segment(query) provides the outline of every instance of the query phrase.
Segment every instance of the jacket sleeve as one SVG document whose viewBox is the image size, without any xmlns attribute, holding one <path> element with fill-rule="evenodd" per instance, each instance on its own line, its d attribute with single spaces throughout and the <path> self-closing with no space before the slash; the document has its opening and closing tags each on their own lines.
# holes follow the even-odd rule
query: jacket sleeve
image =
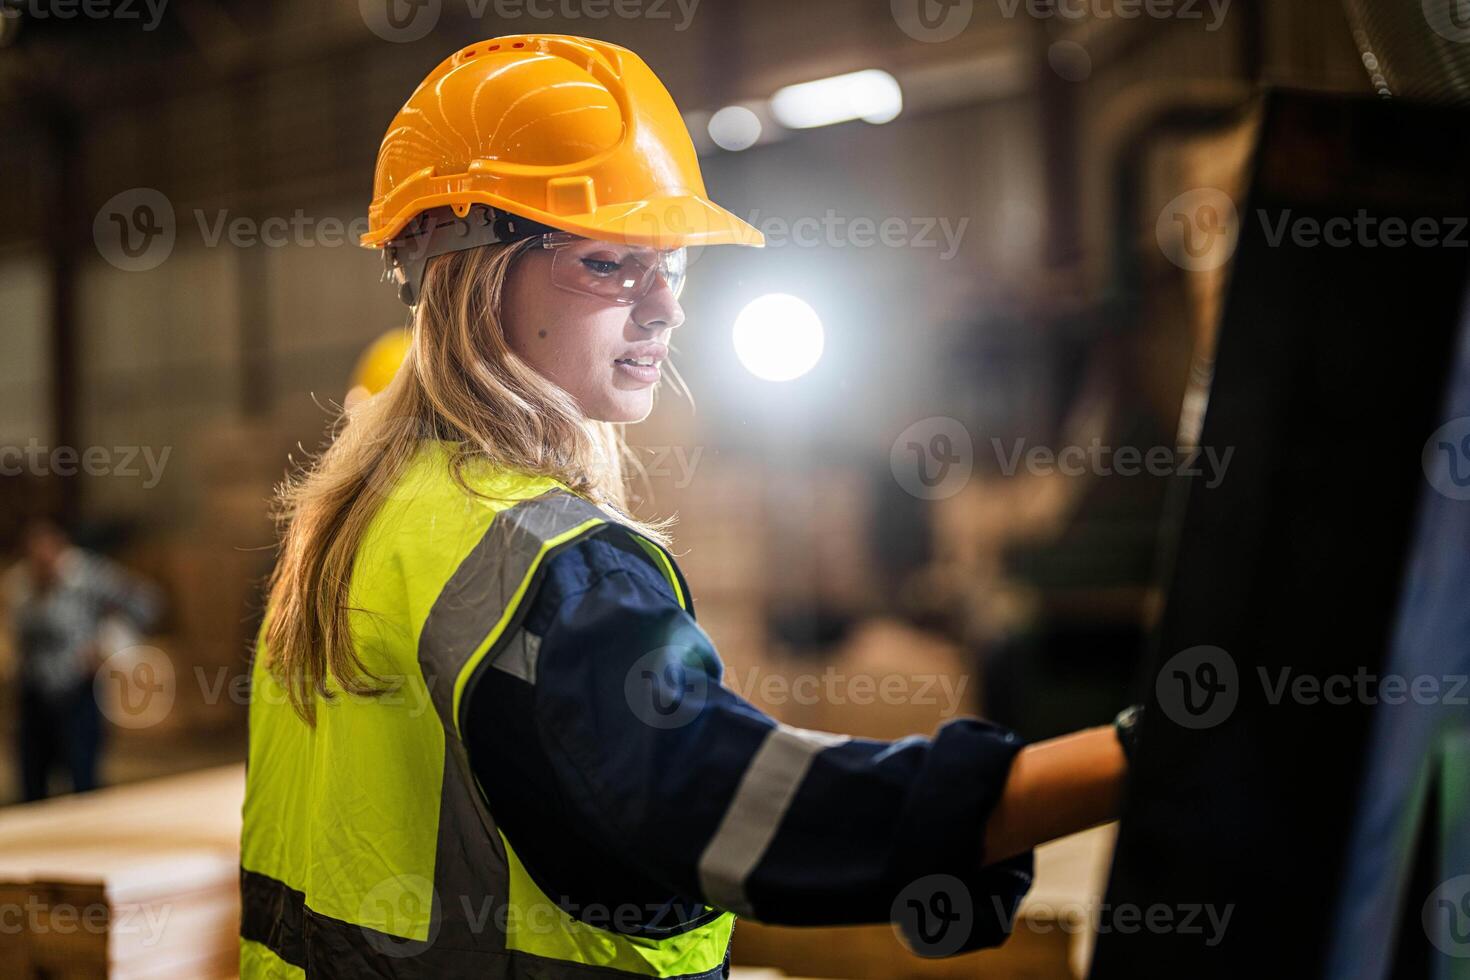
<svg viewBox="0 0 1470 980">
<path fill-rule="evenodd" d="M 962 918 L 962 942 L 944 947 L 946 954 L 1002 942 L 1021 897 L 1031 883 L 1031 854 L 986 868 L 982 848 L 983 828 L 1021 743 L 1014 735 L 975 718 L 949 721 L 933 739 L 914 737 L 888 742 L 797 729 L 778 723 L 723 685 L 723 668 L 710 639 L 678 602 L 666 580 L 644 559 L 599 537 L 555 557 L 534 601 L 526 628 L 540 639 L 530 709 L 539 754 L 550 762 L 559 795 L 600 840 L 674 892 L 761 921 L 793 925 L 874 923 L 926 913 Z"/>
</svg>

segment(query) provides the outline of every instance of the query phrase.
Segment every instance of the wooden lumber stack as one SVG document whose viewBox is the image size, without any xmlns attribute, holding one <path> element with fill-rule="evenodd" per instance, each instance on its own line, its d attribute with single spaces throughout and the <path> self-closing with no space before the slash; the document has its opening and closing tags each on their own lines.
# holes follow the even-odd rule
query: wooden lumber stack
<svg viewBox="0 0 1470 980">
<path fill-rule="evenodd" d="M 4 975 L 22 980 L 92 980 L 97 977 L 130 980 L 183 977 L 211 980 L 233 976 L 237 965 L 238 897 L 238 843 L 244 767 L 234 765 L 0 810 L 0 962 Z"/>
</svg>

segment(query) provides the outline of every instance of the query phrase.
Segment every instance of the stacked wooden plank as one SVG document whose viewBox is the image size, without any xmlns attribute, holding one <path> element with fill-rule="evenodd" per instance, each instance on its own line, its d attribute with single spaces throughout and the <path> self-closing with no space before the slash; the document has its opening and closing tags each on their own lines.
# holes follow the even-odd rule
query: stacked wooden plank
<svg viewBox="0 0 1470 980">
<path fill-rule="evenodd" d="M 133 980 L 185 977 L 209 980 L 233 976 L 237 965 L 238 895 L 238 843 L 244 767 L 236 765 L 9 808 L 0 815 L 0 973 L 24 980 L 89 980 L 106 977 Z"/>
</svg>

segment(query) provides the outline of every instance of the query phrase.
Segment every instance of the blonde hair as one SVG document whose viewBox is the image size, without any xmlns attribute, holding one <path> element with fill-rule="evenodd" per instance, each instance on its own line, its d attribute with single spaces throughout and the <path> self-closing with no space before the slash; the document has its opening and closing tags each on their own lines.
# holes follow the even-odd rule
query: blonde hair
<svg viewBox="0 0 1470 980">
<path fill-rule="evenodd" d="M 625 462 L 631 459 L 620 425 L 586 419 L 572 397 L 524 362 L 510 349 L 499 315 L 506 280 L 515 258 L 536 244 L 530 241 L 477 247 L 431 259 L 413 319 L 411 351 L 388 389 L 340 416 L 330 445 L 278 488 L 276 518 L 282 533 L 278 561 L 271 575 L 264 639 L 269 669 L 285 689 L 298 715 L 314 726 L 317 698 L 330 701 L 329 676 L 347 693 L 374 696 L 389 689 L 365 667 L 354 648 L 349 621 L 349 589 L 356 551 L 382 500 L 426 439 L 452 443 L 452 476 L 467 493 L 481 495 L 465 479 L 466 464 L 487 461 L 497 467 L 555 479 L 575 493 L 613 511 L 620 520 L 659 544 L 668 545 L 667 522 L 640 522 L 629 515 Z"/>
</svg>

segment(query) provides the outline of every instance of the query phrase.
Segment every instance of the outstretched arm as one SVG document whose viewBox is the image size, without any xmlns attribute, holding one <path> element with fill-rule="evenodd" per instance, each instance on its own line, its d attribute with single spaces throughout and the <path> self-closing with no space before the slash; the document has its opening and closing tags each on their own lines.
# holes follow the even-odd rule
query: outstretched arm
<svg viewBox="0 0 1470 980">
<path fill-rule="evenodd" d="M 1030 845 L 1109 818 L 1120 769 L 1108 729 L 1025 748 L 1017 736 L 975 718 L 950 721 L 934 737 L 885 742 L 803 731 L 778 724 L 723 685 L 715 648 L 642 555 L 633 558 L 610 536 L 591 539 L 552 559 L 526 624 L 534 668 L 485 663 L 461 716 L 471 756 L 496 818 L 543 889 L 625 901 L 635 877 L 686 897 L 767 921 L 794 925 L 886 921 L 905 887 L 935 874 L 959 877 L 974 899 L 977 917 L 968 948 L 999 943 L 1030 880 Z"/>
<path fill-rule="evenodd" d="M 1127 764 L 1112 726 L 1081 731 L 1024 747 L 1013 760 L 1003 792 L 987 822 L 984 835 L 984 852 L 988 860 L 1000 860 L 1026 851 L 1037 845 L 1116 818 Z"/>
</svg>

